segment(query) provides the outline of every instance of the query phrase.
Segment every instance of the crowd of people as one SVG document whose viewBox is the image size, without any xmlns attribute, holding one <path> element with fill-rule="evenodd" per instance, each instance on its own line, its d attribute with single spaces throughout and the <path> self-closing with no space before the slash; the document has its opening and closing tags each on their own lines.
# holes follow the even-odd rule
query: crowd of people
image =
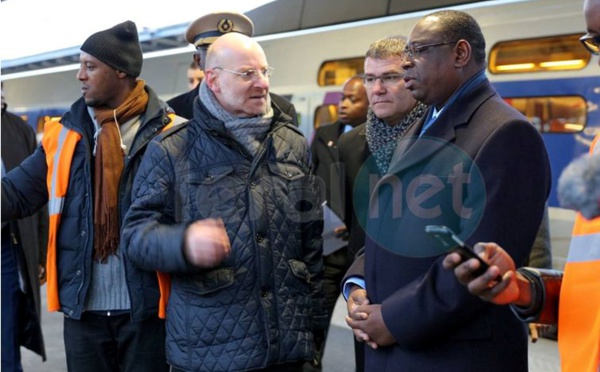
<svg viewBox="0 0 600 372">
<path fill-rule="evenodd" d="M 21 371 L 20 345 L 46 358 L 40 315 L 40 284 L 47 287 L 48 310 L 64 313 L 64 343 L 68 371 L 259 371 L 282 372 L 319 371 L 335 302 L 341 292 L 348 303 L 346 322 L 353 332 L 356 371 L 528 371 L 527 323 L 558 324 L 562 371 L 598 372 L 600 362 L 600 282 L 597 278 L 600 220 L 577 216 L 565 274 L 550 269 L 547 199 L 551 187 L 549 161 L 541 136 L 524 116 L 501 99 L 486 77 L 485 38 L 476 19 L 464 11 L 440 10 L 421 17 L 407 36 L 391 36 L 373 41 L 364 55 L 364 73 L 343 83 L 338 121 L 318 128 L 311 144 L 298 129 L 294 105 L 270 91 L 271 67 L 262 46 L 252 38 L 255 26 L 247 16 L 233 12 L 211 13 L 191 23 L 184 36 L 196 48 L 190 73 L 190 91 L 164 102 L 140 76 L 144 62 L 136 24 L 129 20 L 88 36 L 81 46 L 78 78 L 82 94 L 61 118 L 47 121 L 39 147 L 30 126 L 7 111 L 2 93 L 2 371 Z M 472 246 L 491 267 L 479 275 L 479 262 L 448 251 L 424 232 L 427 225 L 446 225 Z M 600 0 L 583 0 L 587 33 L 580 41 L 594 56 L 600 53 Z M 334 230 L 343 243 L 323 253 L 325 205 L 344 222 Z"/>
</svg>

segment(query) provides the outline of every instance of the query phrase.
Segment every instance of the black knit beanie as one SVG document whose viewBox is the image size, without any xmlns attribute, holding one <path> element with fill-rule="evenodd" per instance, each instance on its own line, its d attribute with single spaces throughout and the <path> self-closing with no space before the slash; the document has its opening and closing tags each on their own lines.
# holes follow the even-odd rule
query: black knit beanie
<svg viewBox="0 0 600 372">
<path fill-rule="evenodd" d="M 80 49 L 108 65 L 131 76 L 138 77 L 141 72 L 143 58 L 137 30 L 135 23 L 131 21 L 126 21 L 113 27 L 93 34 L 84 42 Z"/>
</svg>

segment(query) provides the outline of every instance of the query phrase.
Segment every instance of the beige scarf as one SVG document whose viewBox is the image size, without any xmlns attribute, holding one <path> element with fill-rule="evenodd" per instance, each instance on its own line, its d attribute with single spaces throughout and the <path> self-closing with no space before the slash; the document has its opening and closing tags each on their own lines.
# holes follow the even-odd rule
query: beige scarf
<svg viewBox="0 0 600 372">
<path fill-rule="evenodd" d="M 108 257 L 116 252 L 119 244 L 119 237 L 120 233 L 118 207 L 118 192 L 120 179 L 124 166 L 124 155 L 119 127 L 119 123 L 124 123 L 145 111 L 148 100 L 148 95 L 144 88 L 146 83 L 142 80 L 138 80 L 134 89 L 123 103 L 114 110 L 105 108 L 94 108 L 96 119 L 101 128 L 97 140 L 94 177 L 94 258 L 104 264 Z"/>
</svg>

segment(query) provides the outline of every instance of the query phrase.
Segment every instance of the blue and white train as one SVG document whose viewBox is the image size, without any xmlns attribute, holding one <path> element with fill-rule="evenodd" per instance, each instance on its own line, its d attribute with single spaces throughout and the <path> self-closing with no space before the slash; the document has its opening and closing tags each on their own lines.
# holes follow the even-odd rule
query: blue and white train
<svg viewBox="0 0 600 372">
<path fill-rule="evenodd" d="M 600 132 L 600 69 L 596 57 L 591 57 L 578 40 L 585 30 L 582 1 L 548 0 L 490 0 L 451 6 L 472 14 L 479 22 L 486 38 L 488 58 L 488 77 L 504 99 L 526 115 L 542 134 L 550 157 L 554 185 L 549 201 L 552 225 L 551 230 L 556 267 L 562 266 L 569 239 L 573 213 L 559 208 L 555 187 L 558 178 L 565 166 L 573 159 L 587 152 L 594 136 Z M 316 125 L 336 118 L 336 101 L 345 78 L 362 72 L 362 59 L 371 41 L 394 34 L 407 36 L 418 19 L 432 9 L 302 30 L 264 35 L 256 37 L 263 47 L 275 72 L 271 78 L 271 90 L 290 99 L 297 109 L 301 129 L 309 139 Z M 75 77 L 77 64 L 69 70 L 19 77 L 6 75 L 5 90 L 12 110 L 27 116 L 31 124 L 36 126 L 40 115 L 58 116 L 80 95 L 79 84 Z M 192 48 L 188 47 L 165 53 L 146 53 L 141 77 L 166 100 L 186 90 L 186 70 L 191 60 Z"/>
</svg>

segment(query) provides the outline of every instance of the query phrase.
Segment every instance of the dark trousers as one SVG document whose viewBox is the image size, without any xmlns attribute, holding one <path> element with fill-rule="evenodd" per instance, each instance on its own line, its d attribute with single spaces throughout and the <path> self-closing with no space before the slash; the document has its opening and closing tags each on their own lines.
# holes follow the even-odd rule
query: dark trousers
<svg viewBox="0 0 600 372">
<path fill-rule="evenodd" d="M 1 241 L 1 368 L 2 372 L 9 372 L 22 371 L 20 349 L 19 325 L 22 323 L 20 317 L 23 313 L 22 309 L 25 303 L 25 294 L 21 291 L 18 278 L 17 255 L 19 248 L 12 243 L 8 229 L 3 229 Z"/>
<path fill-rule="evenodd" d="M 164 320 L 154 317 L 141 321 L 132 322 L 128 312 L 110 316 L 94 312 L 84 312 L 80 321 L 65 317 L 64 322 L 64 340 L 68 371 L 74 372 L 167 372 L 169 368 L 166 362 L 165 349 L 165 331 Z"/>
<path fill-rule="evenodd" d="M 340 285 L 344 276 L 352 262 L 348 256 L 347 248 L 345 247 L 334 252 L 324 257 L 324 273 L 323 288 L 325 296 L 325 305 L 328 315 L 328 323 L 330 324 L 335 306 L 341 292 Z M 353 336 L 354 341 L 356 372 L 364 372 L 364 344 L 357 341 Z M 304 368 L 304 372 L 314 372 L 323 370 L 320 365 L 316 367 L 307 363 Z M 318 359 L 321 361 L 324 354 L 325 342 L 320 347 Z"/>
</svg>

